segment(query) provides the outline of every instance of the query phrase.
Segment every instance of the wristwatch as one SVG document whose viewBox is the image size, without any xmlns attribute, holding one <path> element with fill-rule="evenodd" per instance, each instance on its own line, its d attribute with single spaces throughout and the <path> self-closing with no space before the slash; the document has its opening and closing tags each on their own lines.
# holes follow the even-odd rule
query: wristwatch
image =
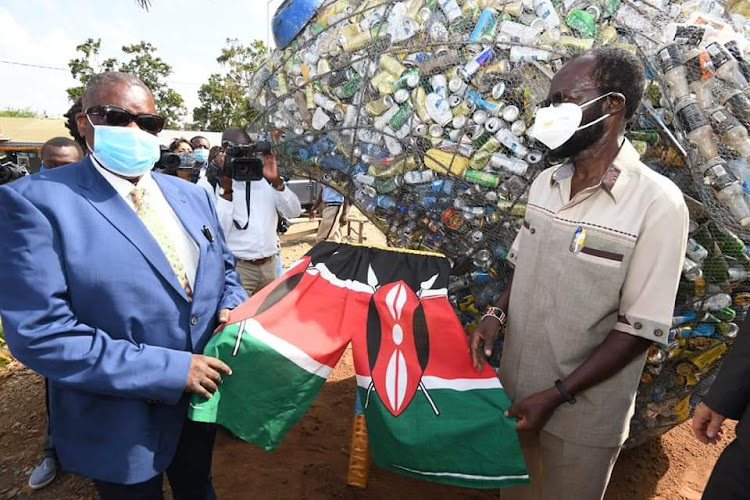
<svg viewBox="0 0 750 500">
<path fill-rule="evenodd" d="M 561 395 L 563 399 L 563 401 L 568 403 L 572 405 L 576 403 L 576 399 L 565 387 L 562 381 L 559 379 L 555 381 L 555 386 L 558 391 Z"/>
</svg>

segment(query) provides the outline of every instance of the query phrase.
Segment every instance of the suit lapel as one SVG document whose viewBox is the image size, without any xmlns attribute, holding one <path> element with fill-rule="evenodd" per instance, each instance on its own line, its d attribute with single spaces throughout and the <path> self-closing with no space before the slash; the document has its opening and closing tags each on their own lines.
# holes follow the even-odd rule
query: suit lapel
<svg viewBox="0 0 750 500">
<path fill-rule="evenodd" d="M 79 185 L 88 191 L 85 196 L 88 202 L 124 236 L 128 239 L 162 277 L 167 282 L 186 300 L 188 299 L 162 250 L 151 234 L 135 213 L 107 181 L 96 170 L 92 163 L 90 158 L 86 158 L 87 168 L 80 169 Z"/>
<path fill-rule="evenodd" d="M 190 236 L 199 247 L 199 258 L 195 281 L 193 285 L 194 296 L 200 291 L 198 286 L 201 280 L 204 257 L 207 250 L 208 241 L 201 231 L 202 227 L 206 224 L 205 220 L 201 218 L 200 214 L 187 200 L 186 196 L 177 187 L 167 182 L 166 183 L 163 175 L 154 175 L 154 179 L 161 190 L 165 198 Z"/>
</svg>

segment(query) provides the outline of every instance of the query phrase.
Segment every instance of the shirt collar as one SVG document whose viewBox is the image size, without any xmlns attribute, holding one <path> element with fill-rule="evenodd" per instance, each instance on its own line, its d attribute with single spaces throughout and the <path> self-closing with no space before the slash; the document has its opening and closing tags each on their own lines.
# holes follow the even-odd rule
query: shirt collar
<svg viewBox="0 0 750 500">
<path fill-rule="evenodd" d="M 623 197 L 627 182 L 622 181 L 618 182 L 628 170 L 636 164 L 640 162 L 640 155 L 626 138 L 617 156 L 605 173 L 599 184 L 613 199 L 616 202 Z M 567 162 L 558 166 L 551 176 L 551 184 L 554 185 L 572 177 L 575 171 L 574 165 L 572 161 Z"/>
<path fill-rule="evenodd" d="M 149 192 L 156 185 L 150 172 L 142 176 L 135 185 L 130 181 L 111 172 L 104 167 L 102 165 L 92 154 L 91 157 L 92 161 L 96 169 L 121 197 L 127 200 L 131 191 L 135 188 L 141 188 Z"/>
</svg>

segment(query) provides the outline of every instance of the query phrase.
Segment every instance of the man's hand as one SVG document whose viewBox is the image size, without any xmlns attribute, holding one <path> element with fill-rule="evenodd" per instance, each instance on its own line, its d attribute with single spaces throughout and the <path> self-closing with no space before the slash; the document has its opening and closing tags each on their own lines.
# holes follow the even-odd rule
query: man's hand
<svg viewBox="0 0 750 500">
<path fill-rule="evenodd" d="M 340 216 L 339 223 L 342 226 L 346 225 L 346 224 L 348 220 L 348 215 L 345 213 L 344 213 Z"/>
<path fill-rule="evenodd" d="M 220 326 L 224 326 L 228 323 L 231 310 L 229 309 L 222 309 L 218 311 L 217 317 L 218 321 L 220 324 Z"/>
<path fill-rule="evenodd" d="M 197 394 L 207 399 L 219 388 L 216 386 L 222 382 L 221 373 L 228 375 L 232 374 L 231 368 L 223 362 L 215 358 L 197 354 L 193 354 L 185 387 L 185 392 Z"/>
<path fill-rule="evenodd" d="M 721 440 L 723 431 L 722 424 L 726 417 L 713 410 L 702 402 L 696 409 L 693 419 L 692 428 L 694 433 L 698 440 L 705 444 L 716 444 Z"/>
<path fill-rule="evenodd" d="M 276 188 L 284 182 L 280 178 L 276 157 L 273 153 L 269 153 L 264 155 L 263 166 L 263 177 Z"/>
<path fill-rule="evenodd" d="M 537 431 L 542 429 L 552 415 L 554 411 L 563 401 L 562 397 L 558 390 L 553 388 L 534 394 L 515 404 L 506 412 L 506 416 L 517 418 L 516 430 L 520 431 Z"/>
<path fill-rule="evenodd" d="M 309 215 L 309 219 L 310 221 L 314 221 L 316 216 L 316 211 L 313 207 L 310 211 Z"/>
<path fill-rule="evenodd" d="M 491 317 L 487 317 L 475 328 L 470 337 L 470 353 L 474 367 L 480 372 L 484 365 L 485 358 L 492 355 L 493 345 L 499 334 L 501 326 L 498 319 Z"/>
</svg>

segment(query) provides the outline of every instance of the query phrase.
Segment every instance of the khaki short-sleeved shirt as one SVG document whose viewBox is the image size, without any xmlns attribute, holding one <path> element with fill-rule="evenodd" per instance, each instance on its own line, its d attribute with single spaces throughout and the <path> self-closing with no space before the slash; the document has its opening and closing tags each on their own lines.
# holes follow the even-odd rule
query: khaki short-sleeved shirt
<svg viewBox="0 0 750 500">
<path fill-rule="evenodd" d="M 500 378 L 513 402 L 554 386 L 555 380 L 564 378 L 584 362 L 614 329 L 661 343 L 666 343 L 686 247 L 689 215 L 681 192 L 671 181 L 642 164 L 633 146 L 627 141 L 599 184 L 583 190 L 570 200 L 570 192 L 574 166 L 570 163 L 543 171 L 531 186 L 524 224 L 509 253 L 508 258 L 516 265 L 508 314 L 508 324 L 500 368 Z M 545 427 L 546 431 L 570 441 L 589 446 L 619 446 L 627 438 L 629 421 L 633 411 L 636 392 L 645 361 L 645 353 L 611 378 L 577 395 L 577 404 L 559 406 Z"/>
</svg>

